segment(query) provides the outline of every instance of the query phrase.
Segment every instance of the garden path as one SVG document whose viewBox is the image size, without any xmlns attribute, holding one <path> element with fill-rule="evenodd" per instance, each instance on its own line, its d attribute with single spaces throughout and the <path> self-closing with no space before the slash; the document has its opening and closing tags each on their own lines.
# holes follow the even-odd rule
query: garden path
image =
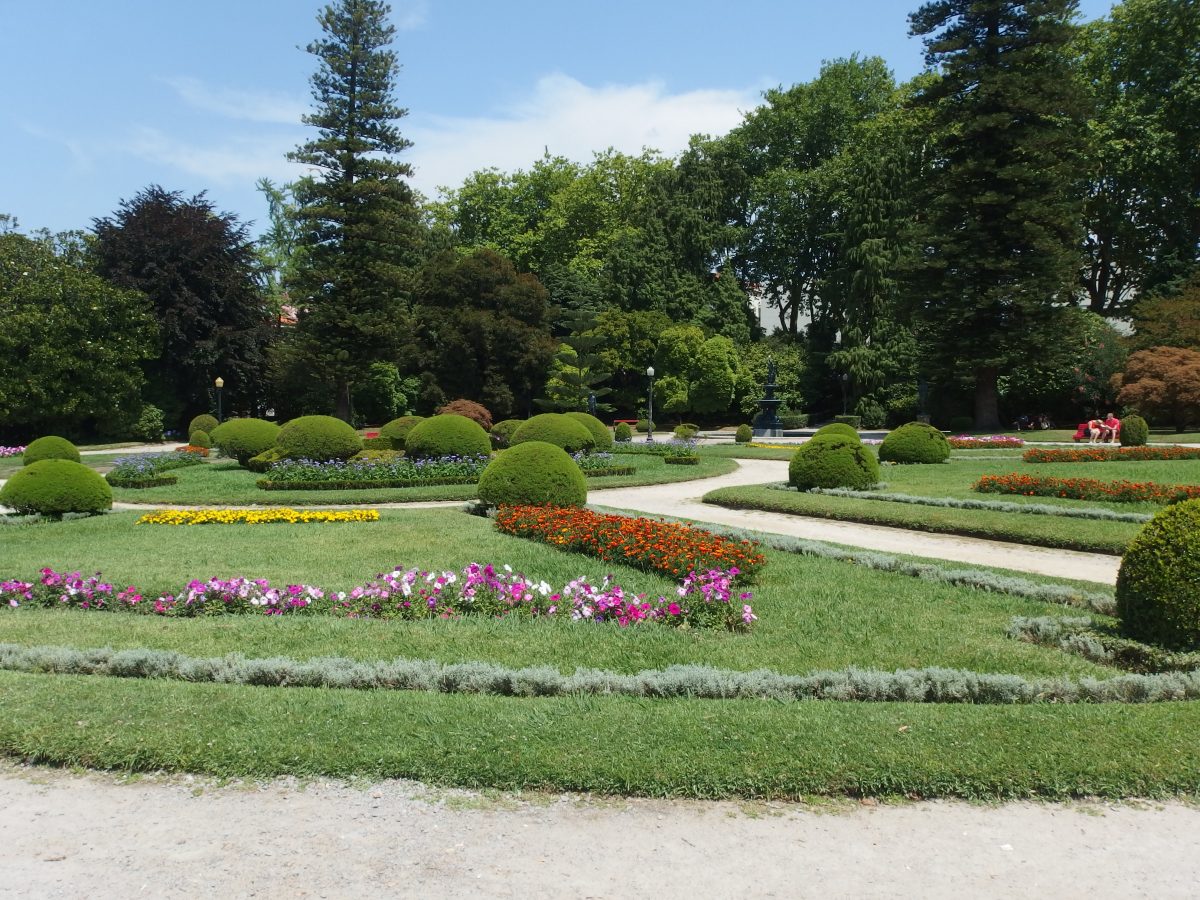
<svg viewBox="0 0 1200 900">
<path fill-rule="evenodd" d="M 321 779 L 305 785 L 293 779 L 220 786 L 199 778 L 149 775 L 129 782 L 115 776 L 0 764 L 0 896 L 119 898 L 135 897 L 419 897 L 423 898 L 746 897 L 878 898 L 903 897 L 1192 897 L 1200 880 L 1200 809 L 1183 803 L 981 804 L 946 802 L 891 804 L 834 800 L 816 804 L 676 801 L 558 795 L 485 795 L 397 781 L 351 785 Z"/>
<path fill-rule="evenodd" d="M 1120 557 L 941 534 L 751 510 L 734 510 L 699 502 L 702 495 L 721 487 L 787 481 L 787 461 L 738 459 L 739 469 L 727 475 L 695 481 L 639 487 L 593 490 L 588 493 L 591 505 L 678 517 L 752 530 L 834 543 L 873 550 L 997 567 L 1020 572 L 1115 584 Z"/>
</svg>

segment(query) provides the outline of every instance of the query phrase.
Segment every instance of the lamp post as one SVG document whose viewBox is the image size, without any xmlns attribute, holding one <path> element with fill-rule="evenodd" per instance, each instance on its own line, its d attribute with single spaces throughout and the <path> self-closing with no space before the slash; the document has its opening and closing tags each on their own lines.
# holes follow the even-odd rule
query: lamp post
<svg viewBox="0 0 1200 900">
<path fill-rule="evenodd" d="M 843 373 L 840 378 L 842 391 L 843 409 L 843 416 L 847 415 L 847 394 L 850 377 L 849 373 Z"/>
<path fill-rule="evenodd" d="M 219 422 L 223 421 L 222 406 L 222 392 L 224 384 L 224 379 L 219 376 L 214 379 L 216 394 L 217 418 Z"/>
<path fill-rule="evenodd" d="M 651 366 L 647 366 L 646 373 L 649 382 L 648 399 L 648 418 L 647 443 L 653 442 L 654 419 L 653 402 L 654 381 L 655 369 Z"/>
</svg>

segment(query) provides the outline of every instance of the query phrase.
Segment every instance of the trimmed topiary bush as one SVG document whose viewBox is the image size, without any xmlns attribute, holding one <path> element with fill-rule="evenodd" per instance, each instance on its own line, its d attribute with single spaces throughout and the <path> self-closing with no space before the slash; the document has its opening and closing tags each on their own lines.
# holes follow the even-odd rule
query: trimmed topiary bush
<svg viewBox="0 0 1200 900">
<path fill-rule="evenodd" d="M 483 470 L 478 483 L 478 496 L 487 506 L 514 505 L 540 505 L 560 507 L 575 507 L 585 505 L 587 497 L 586 479 L 580 468 L 562 447 L 540 441 L 526 441 L 502 452 Z"/>
<path fill-rule="evenodd" d="M 917 422 L 909 422 L 894 430 L 885 437 L 879 448 L 878 460 L 907 464 L 929 464 L 946 462 L 950 456 L 951 449 L 948 441 L 939 430 L 928 424 Z"/>
<path fill-rule="evenodd" d="M 613 438 L 608 428 L 597 418 L 589 413 L 578 411 L 564 413 L 568 417 L 582 424 L 591 434 L 595 442 L 594 449 L 598 451 L 606 451 L 612 448 Z"/>
<path fill-rule="evenodd" d="M 570 453 L 593 450 L 595 446 L 595 440 L 588 429 L 577 421 L 565 415 L 556 413 L 544 413 L 533 417 L 522 424 L 513 434 L 510 442 L 512 446 L 531 441 L 537 441 L 549 443 L 559 447 Z"/>
<path fill-rule="evenodd" d="M 847 424 L 835 422 L 824 425 L 814 433 L 813 438 L 837 435 L 857 441 L 861 440 L 856 429 Z"/>
<path fill-rule="evenodd" d="M 310 415 L 293 419 L 283 426 L 275 440 L 275 447 L 283 457 L 294 459 L 306 459 L 321 462 L 347 459 L 362 450 L 362 439 L 350 424 L 333 416 L 319 415 Z"/>
<path fill-rule="evenodd" d="M 1121 421 L 1120 434 L 1120 446 L 1143 446 L 1147 444 L 1149 436 L 1149 427 L 1145 419 L 1137 415 L 1130 415 Z"/>
<path fill-rule="evenodd" d="M 461 456 L 486 456 L 490 454 L 491 444 L 488 434 L 477 422 L 464 416 L 453 414 L 442 414 L 421 421 L 409 431 L 405 443 L 406 455 L 413 458 L 435 458 L 454 455 Z"/>
<path fill-rule="evenodd" d="M 260 474 L 265 473 L 270 469 L 271 465 L 284 459 L 278 448 L 272 447 L 251 458 L 245 463 L 245 467 L 251 471 Z"/>
<path fill-rule="evenodd" d="M 688 423 L 684 423 L 675 427 L 673 431 L 674 437 L 683 440 L 690 440 L 696 436 L 699 431 L 699 427 L 693 424 Z"/>
<path fill-rule="evenodd" d="M 50 459 L 58 459 L 69 460 L 77 463 L 81 462 L 81 456 L 77 448 L 70 441 L 58 436 L 51 435 L 36 439 L 27 446 L 23 454 L 23 465 L 27 466 L 40 461 Z"/>
<path fill-rule="evenodd" d="M 737 427 L 735 434 L 735 442 L 740 443 L 748 443 L 752 441 L 753 437 L 753 431 L 750 425 L 746 424 L 742 424 Z"/>
<path fill-rule="evenodd" d="M 456 399 L 436 409 L 436 414 L 454 414 L 464 416 L 473 420 L 486 431 L 492 428 L 492 417 L 490 411 L 480 403 L 465 399 Z"/>
<path fill-rule="evenodd" d="M 516 430 L 524 421 L 523 419 L 507 419 L 493 424 L 490 433 L 491 441 L 493 449 L 504 449 L 510 446 L 512 435 Z"/>
<path fill-rule="evenodd" d="M 57 519 L 66 513 L 97 514 L 112 508 L 112 489 L 98 473 L 76 461 L 65 459 L 44 459 L 25 466 L 12 476 L 0 489 L 0 505 L 9 507 L 21 514 L 38 514 Z"/>
<path fill-rule="evenodd" d="M 246 467 L 250 459 L 273 447 L 280 431 L 280 427 L 274 423 L 259 419 L 249 418 L 229 419 L 217 426 L 211 434 L 213 444 L 218 447 L 223 455 L 237 460 L 241 466 Z"/>
<path fill-rule="evenodd" d="M 1130 544 L 1123 557 L 1116 585 L 1117 613 L 1124 636 L 1174 650 L 1200 650 L 1200 500 L 1188 500 L 1165 508 L 1146 524 Z"/>
<path fill-rule="evenodd" d="M 622 422 L 616 425 L 614 432 L 614 441 L 617 443 L 628 443 L 632 441 L 633 431 L 627 423 Z"/>
<path fill-rule="evenodd" d="M 202 431 L 211 435 L 211 434 L 220 424 L 216 418 L 208 413 L 195 416 L 189 424 L 186 432 L 189 436 L 197 431 Z"/>
<path fill-rule="evenodd" d="M 857 439 L 853 440 L 843 437 L 830 436 L 819 440 L 805 442 L 794 455 L 789 465 L 789 484 L 801 490 L 807 490 L 814 487 L 829 488 L 839 487 L 863 489 L 879 482 L 879 465 L 874 453 Z"/>
<path fill-rule="evenodd" d="M 425 421 L 425 417 L 413 415 L 409 415 L 392 420 L 380 428 L 379 437 L 388 439 L 390 449 L 397 450 L 405 450 L 407 434 L 419 423 Z"/>
<path fill-rule="evenodd" d="M 188 443 L 190 446 L 208 449 L 212 447 L 211 435 L 201 430 L 197 430 L 191 433 Z"/>
</svg>

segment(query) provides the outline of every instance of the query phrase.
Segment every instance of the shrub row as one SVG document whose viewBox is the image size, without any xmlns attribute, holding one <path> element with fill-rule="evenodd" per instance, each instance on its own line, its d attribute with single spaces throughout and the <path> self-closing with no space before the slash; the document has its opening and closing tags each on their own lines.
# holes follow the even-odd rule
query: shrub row
<svg viewBox="0 0 1200 900">
<path fill-rule="evenodd" d="M 973 485 L 973 490 L 983 493 L 1018 494 L 1026 496 L 1047 496 L 1081 500 L 1119 502 L 1146 502 L 1167 504 L 1200 497 L 1200 485 L 1162 485 L 1152 482 L 1133 482 L 1126 480 L 1110 482 L 1081 478 L 1067 479 L 1011 473 L 1004 475 L 984 475 Z"/>
<path fill-rule="evenodd" d="M 168 474 L 158 475 L 123 477 L 110 472 L 106 477 L 107 482 L 114 487 L 130 489 L 144 489 L 177 484 L 178 480 L 176 476 Z"/>
<path fill-rule="evenodd" d="M 1200 459 L 1200 448 L 1164 446 L 1144 446 L 1114 447 L 1090 446 L 1086 447 L 1064 449 L 1032 448 L 1022 454 L 1022 460 L 1032 463 L 1117 462 L 1136 461 L 1166 461 Z"/>
<path fill-rule="evenodd" d="M 766 670 L 742 672 L 697 665 L 681 665 L 629 674 L 582 668 L 567 676 L 550 666 L 512 668 L 485 662 L 446 663 L 435 660 L 362 661 L 337 657 L 296 660 L 287 658 L 249 659 L 239 654 L 208 658 L 187 656 L 174 651 L 144 649 L 118 650 L 0 644 L 0 669 L 19 672 L 181 680 L 186 682 L 370 690 L 404 690 L 525 697 L 613 695 L 655 699 L 762 699 L 786 702 L 805 701 L 945 703 L 974 704 L 1143 703 L 1191 700 L 1200 697 L 1200 674 L 1125 675 L 1106 680 L 1057 678 L 1028 680 L 1020 676 L 936 668 L 883 671 L 852 669 L 789 676 Z"/>
<path fill-rule="evenodd" d="M 399 457 L 388 459 L 371 458 L 347 461 L 281 460 L 271 465 L 264 480 L 278 487 L 288 486 L 311 485 L 327 482 L 341 485 L 359 483 L 377 485 L 382 482 L 399 481 L 414 483 L 473 483 L 489 463 L 490 456 L 486 455 L 469 457 L 449 456 L 436 458 L 414 459 Z M 446 477 L 458 480 L 445 482 Z"/>
<path fill-rule="evenodd" d="M 988 510 L 994 511 L 1137 523 L 1145 523 L 1152 518 L 1152 514 L 1114 511 L 1104 508 L 1080 508 L 1031 503 L 1027 504 L 1010 502 L 910 495 L 898 493 L 885 493 L 878 491 L 860 491 L 842 488 L 811 488 L 808 493 L 859 499 L 875 500 L 945 508 Z"/>
<path fill-rule="evenodd" d="M 1011 638 L 1054 648 L 1085 658 L 1091 661 L 1141 673 L 1184 672 L 1200 671 L 1200 652 L 1177 652 L 1100 631 L 1090 618 L 1014 617 L 1007 632 Z"/>
<path fill-rule="evenodd" d="M 427 486 L 470 485 L 478 483 L 479 476 L 436 476 L 425 478 L 402 478 L 375 480 L 364 479 L 338 480 L 276 482 L 266 478 L 261 478 L 256 481 L 256 485 L 261 491 L 285 491 L 289 490 L 306 491 L 360 490 L 377 489 L 397 489 Z"/>
</svg>

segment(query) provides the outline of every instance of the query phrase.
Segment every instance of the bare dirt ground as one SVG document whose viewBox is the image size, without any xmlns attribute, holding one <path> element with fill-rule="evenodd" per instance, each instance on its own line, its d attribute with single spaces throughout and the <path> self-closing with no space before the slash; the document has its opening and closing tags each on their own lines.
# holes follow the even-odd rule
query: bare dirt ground
<svg viewBox="0 0 1200 900">
<path fill-rule="evenodd" d="M 159 898 L 193 897 L 652 898 L 745 897 L 813 898 L 952 897 L 1195 897 L 1200 886 L 1200 809 L 1177 803 L 974 805 L 950 801 L 892 805 L 839 801 L 815 805 L 586 798 L 570 795 L 507 795 L 431 789 L 411 782 L 360 783 L 278 781 L 220 786 L 187 776 L 122 778 L 0 765 L 0 897 Z"/>
</svg>

